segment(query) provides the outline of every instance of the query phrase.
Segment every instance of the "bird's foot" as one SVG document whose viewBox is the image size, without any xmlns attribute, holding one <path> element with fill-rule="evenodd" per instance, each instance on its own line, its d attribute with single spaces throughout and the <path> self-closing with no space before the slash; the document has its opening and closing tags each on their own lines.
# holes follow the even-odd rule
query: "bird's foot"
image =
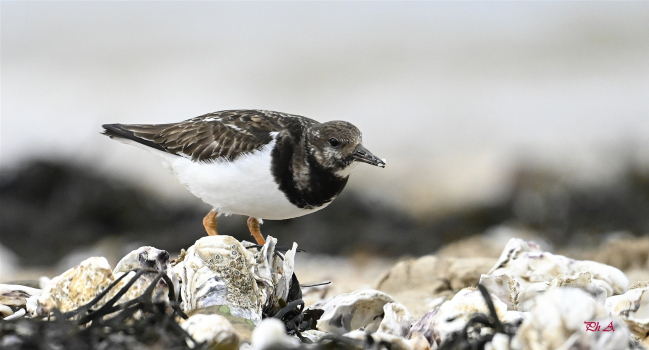
<svg viewBox="0 0 649 350">
<path fill-rule="evenodd" d="M 218 212 L 212 210 L 205 216 L 203 220 L 203 224 L 207 233 L 209 236 L 213 236 L 218 235 L 217 228 L 216 217 L 218 214 Z"/>
<path fill-rule="evenodd" d="M 247 219 L 247 224 L 249 228 L 250 232 L 255 239 L 258 245 L 264 245 L 266 242 L 262 235 L 260 231 L 260 225 L 259 221 L 255 218 L 253 217 L 249 217 L 248 221 Z"/>
</svg>

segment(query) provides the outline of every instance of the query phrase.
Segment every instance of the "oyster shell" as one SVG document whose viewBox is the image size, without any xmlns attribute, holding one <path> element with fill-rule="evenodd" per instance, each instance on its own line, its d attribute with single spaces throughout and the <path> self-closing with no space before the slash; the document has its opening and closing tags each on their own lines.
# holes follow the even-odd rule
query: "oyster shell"
<svg viewBox="0 0 649 350">
<path fill-rule="evenodd" d="M 181 308 L 186 311 L 193 310 L 204 313 L 216 310 L 210 306 L 226 306 L 229 315 L 249 320 L 255 325 L 261 322 L 263 313 L 274 314 L 280 307 L 280 300 L 287 300 L 291 285 L 294 267 L 294 259 L 298 245 L 294 243 L 292 248 L 282 255 L 275 251 L 276 239 L 268 235 L 266 243 L 261 248 L 248 242 L 241 242 L 230 236 L 219 235 L 203 237 L 196 241 L 187 251 L 183 251 L 172 270 L 181 282 L 180 293 L 182 297 Z"/>
<path fill-rule="evenodd" d="M 322 309 L 324 312 L 318 322 L 318 329 L 340 335 L 367 326 L 376 320 L 379 320 L 375 327 L 379 326 L 384 306 L 388 303 L 394 302 L 391 296 L 382 292 L 371 289 L 367 289 L 339 295 L 326 299 L 308 307 L 308 309 Z"/>
<path fill-rule="evenodd" d="M 254 329 L 252 336 L 251 348 L 255 350 L 278 349 L 286 349 L 297 348 L 301 342 L 297 338 L 293 338 L 286 335 L 286 329 L 284 325 L 280 320 L 273 318 L 266 318 Z"/>
<path fill-rule="evenodd" d="M 608 298 L 605 303 L 606 309 L 610 311 L 612 315 L 622 320 L 628 326 L 630 330 L 638 340 L 644 347 L 649 348 L 649 287 L 633 289 L 622 295 L 614 296 Z"/>
<path fill-rule="evenodd" d="M 526 288 L 535 283 L 544 282 L 549 282 L 561 275 L 573 277 L 583 272 L 590 273 L 594 286 L 604 288 L 609 296 L 623 293 L 628 290 L 629 284 L 628 278 L 618 269 L 607 265 L 591 261 L 580 261 L 542 251 L 534 242 L 527 242 L 517 238 L 512 238 L 507 244 L 496 264 L 486 275 L 497 276 L 508 274 L 514 277 L 522 287 Z"/>
<path fill-rule="evenodd" d="M 124 274 L 136 269 L 144 268 L 153 269 L 157 271 L 163 271 L 171 280 L 173 284 L 174 294 L 177 298 L 179 289 L 177 276 L 171 270 L 169 255 L 167 251 L 148 246 L 144 246 L 130 252 L 119 261 L 113 271 L 114 278 L 118 278 Z M 155 277 L 155 274 L 144 274 L 135 282 L 131 288 L 135 292 L 140 295 L 149 287 Z M 161 279 L 158 283 L 158 287 L 154 290 L 153 300 L 159 302 L 168 300 L 168 287 L 165 281 Z M 134 275 L 134 271 L 130 274 Z"/>
<path fill-rule="evenodd" d="M 32 309 L 34 309 L 34 300 L 41 294 L 42 290 L 19 285 L 7 284 L 0 284 L 0 318 L 7 320 L 21 317 L 27 313 L 32 314 Z"/>
<path fill-rule="evenodd" d="M 104 291 L 120 276 L 131 267 L 137 268 L 141 267 L 133 260 L 133 256 L 145 251 L 160 251 L 151 247 L 143 247 L 128 254 L 118 265 L 116 276 L 105 258 L 101 257 L 92 257 L 83 261 L 78 265 L 66 271 L 62 274 L 48 281 L 37 300 L 35 315 L 40 316 L 46 316 L 55 308 L 64 313 L 74 310 L 88 303 Z M 124 302 L 137 298 L 143 294 L 150 284 L 153 276 L 148 277 L 152 274 L 144 274 L 123 294 L 118 303 Z M 97 310 L 116 295 L 129 283 L 135 272 L 130 272 L 128 276 L 119 281 L 106 295 L 93 306 L 90 310 Z M 161 301 L 168 300 L 168 288 L 163 281 L 153 290 L 154 300 Z"/>
<path fill-rule="evenodd" d="M 629 332 L 627 327 L 620 322 L 611 318 L 603 307 L 594 300 L 591 295 L 580 289 L 566 287 L 549 290 L 536 298 L 535 304 L 527 318 L 522 323 L 514 339 L 512 347 L 516 349 L 548 350 L 563 349 L 595 349 L 608 350 L 625 349 L 629 340 Z M 585 322 L 600 322 L 602 329 L 613 322 L 614 332 L 597 332 L 587 331 Z"/>
<path fill-rule="evenodd" d="M 344 336 L 353 339 L 366 341 L 368 337 L 372 339 L 372 344 L 382 344 L 389 345 L 388 349 L 397 350 L 414 350 L 411 345 L 409 341 L 402 337 L 387 333 L 376 333 L 368 334 L 365 332 L 360 330 L 356 330 L 351 332 L 344 334 Z M 419 344 L 423 345 L 423 343 L 412 342 L 415 344 Z"/>
<path fill-rule="evenodd" d="M 38 307 L 35 313 L 39 316 L 43 316 L 47 315 L 55 308 L 64 313 L 77 309 L 77 308 L 90 302 L 111 284 L 115 279 L 113 275 L 112 270 L 106 259 L 102 257 L 92 257 L 83 261 L 77 266 L 66 271 L 62 274 L 50 280 L 43 290 L 38 299 Z M 108 296 L 106 296 L 92 309 L 96 310 L 108 300 Z"/>
<path fill-rule="evenodd" d="M 377 332 L 390 334 L 402 337 L 407 335 L 411 326 L 411 316 L 407 309 L 401 304 L 397 302 L 392 302 L 384 305 L 383 310 L 384 317 L 380 323 Z"/>
<path fill-rule="evenodd" d="M 414 334 L 418 333 L 424 336 L 433 348 L 442 344 L 452 333 L 460 331 L 464 328 L 469 319 L 476 313 L 489 314 L 489 309 L 480 291 L 473 288 L 465 288 L 456 294 L 452 299 L 445 302 L 439 307 L 429 312 L 416 322 L 411 329 L 408 338 L 412 338 Z M 496 295 L 490 294 L 491 298 L 495 307 L 498 318 L 502 320 L 506 316 L 507 306 L 504 302 L 500 301 Z"/>
<path fill-rule="evenodd" d="M 533 242 L 526 242 L 520 239 L 514 238 L 509 241 L 497 263 L 487 274 L 481 276 L 480 283 L 506 303 L 509 310 L 527 311 L 531 309 L 537 296 L 553 288 L 566 287 L 577 287 L 587 292 L 602 304 L 607 296 L 622 293 L 628 289 L 628 278 L 619 270 L 610 266 L 590 261 L 579 261 L 541 251 L 539 247 Z"/>
<path fill-rule="evenodd" d="M 259 292 L 253 269 L 256 263 L 252 255 L 238 240 L 230 236 L 218 235 L 199 238 L 187 251 L 183 259 L 173 269 L 181 282 L 180 293 L 182 297 L 181 308 L 185 311 L 212 306 L 227 306 L 233 316 L 241 317 L 250 320 L 255 324 L 261 323 L 262 311 L 262 301 L 259 297 Z"/>
<path fill-rule="evenodd" d="M 252 253 L 256 264 L 253 269 L 253 274 L 258 283 L 261 302 L 263 309 L 266 314 L 275 314 L 278 309 L 280 304 L 279 300 L 287 300 L 291 284 L 294 271 L 295 257 L 297 250 L 297 244 L 293 243 L 293 247 L 289 250 L 280 258 L 275 250 L 277 239 L 270 236 L 268 236 L 264 245 L 259 252 L 256 248 L 248 248 Z"/>
<path fill-rule="evenodd" d="M 207 349 L 230 350 L 235 350 L 239 348 L 239 337 L 233 326 L 225 317 L 214 314 L 209 315 L 203 314 L 195 314 L 182 322 L 181 326 L 196 342 L 200 343 L 207 342 Z M 196 345 L 188 340 L 188 345 L 193 348 Z"/>
<path fill-rule="evenodd" d="M 130 272 L 131 276 L 124 279 L 128 281 L 135 273 L 130 271 L 142 268 L 165 272 L 173 284 L 174 295 L 178 298 L 178 279 L 175 274 L 171 272 L 171 265 L 169 262 L 169 254 L 166 250 L 162 250 L 152 247 L 145 246 L 134 250 L 126 255 L 118 262 L 113 271 L 113 276 L 117 279 L 125 273 Z M 128 291 L 133 295 L 141 295 L 152 284 L 155 274 L 143 274 L 131 287 Z M 169 301 L 169 287 L 165 281 L 161 279 L 153 294 L 153 300 L 159 302 Z"/>
</svg>

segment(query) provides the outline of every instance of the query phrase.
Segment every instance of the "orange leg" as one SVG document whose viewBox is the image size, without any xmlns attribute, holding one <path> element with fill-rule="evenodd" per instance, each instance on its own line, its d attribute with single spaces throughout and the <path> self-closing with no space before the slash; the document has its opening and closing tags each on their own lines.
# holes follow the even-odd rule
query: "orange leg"
<svg viewBox="0 0 649 350">
<path fill-rule="evenodd" d="M 255 239 L 258 245 L 264 245 L 266 242 L 262 235 L 260 231 L 260 225 L 259 221 L 255 218 L 253 217 L 249 217 L 248 221 L 247 219 L 247 224 L 252 235 Z"/>
<path fill-rule="evenodd" d="M 217 228 L 216 217 L 218 213 L 218 212 L 214 211 L 210 211 L 204 218 L 203 220 L 203 224 L 208 235 L 211 236 L 218 235 Z"/>
</svg>

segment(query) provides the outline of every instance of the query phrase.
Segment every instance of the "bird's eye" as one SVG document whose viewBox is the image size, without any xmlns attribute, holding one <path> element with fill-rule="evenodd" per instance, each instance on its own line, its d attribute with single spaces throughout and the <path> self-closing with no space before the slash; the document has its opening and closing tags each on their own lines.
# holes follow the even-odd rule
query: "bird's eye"
<svg viewBox="0 0 649 350">
<path fill-rule="evenodd" d="M 339 140 L 338 140 L 335 138 L 330 138 L 328 141 L 331 146 L 334 147 L 338 146 L 340 144 Z"/>
</svg>

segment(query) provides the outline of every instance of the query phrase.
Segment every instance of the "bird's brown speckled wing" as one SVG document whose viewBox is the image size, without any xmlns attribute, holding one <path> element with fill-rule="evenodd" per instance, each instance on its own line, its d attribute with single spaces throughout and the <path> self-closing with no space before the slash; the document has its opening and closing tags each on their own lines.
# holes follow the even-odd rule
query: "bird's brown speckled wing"
<svg viewBox="0 0 649 350">
<path fill-rule="evenodd" d="M 197 162 L 209 162 L 220 159 L 233 160 L 242 155 L 260 149 L 272 141 L 275 135 L 289 128 L 307 127 L 318 122 L 307 118 L 278 112 L 259 110 L 229 110 L 210 113 L 178 123 L 149 125 L 141 124 L 111 124 L 103 125 L 107 136 L 129 139 L 153 148 L 176 155 L 188 157 Z"/>
</svg>

